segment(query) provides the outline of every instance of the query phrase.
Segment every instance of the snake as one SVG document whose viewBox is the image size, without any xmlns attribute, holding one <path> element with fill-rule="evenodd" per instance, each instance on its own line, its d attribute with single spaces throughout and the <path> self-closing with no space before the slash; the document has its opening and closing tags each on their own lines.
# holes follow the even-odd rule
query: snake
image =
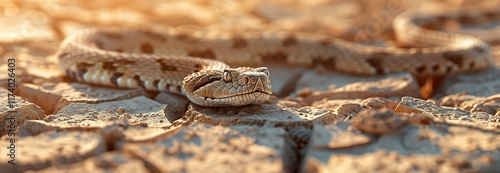
<svg viewBox="0 0 500 173">
<path fill-rule="evenodd" d="M 226 107 L 265 103 L 272 95 L 269 69 L 265 65 L 278 63 L 292 66 L 296 65 L 309 67 L 322 66 L 329 70 L 360 75 L 380 75 L 405 71 L 417 76 L 435 76 L 481 70 L 491 65 L 492 60 L 488 44 L 482 40 L 473 36 L 436 30 L 440 25 L 449 21 L 457 21 L 468 23 L 485 19 L 490 20 L 500 18 L 499 9 L 482 11 L 458 10 L 433 13 L 418 11 L 409 11 L 396 16 L 392 23 L 392 28 L 399 44 L 404 47 L 384 47 L 367 45 L 319 34 L 288 31 L 257 31 L 235 32 L 207 31 L 189 31 L 173 28 L 153 29 L 139 28 L 93 28 L 74 33 L 65 38 L 55 54 L 58 60 L 58 65 L 63 74 L 72 79 L 86 83 L 123 88 L 143 88 L 154 91 L 162 91 L 184 95 L 194 104 L 209 107 Z M 233 68 L 227 64 L 239 66 Z"/>
</svg>

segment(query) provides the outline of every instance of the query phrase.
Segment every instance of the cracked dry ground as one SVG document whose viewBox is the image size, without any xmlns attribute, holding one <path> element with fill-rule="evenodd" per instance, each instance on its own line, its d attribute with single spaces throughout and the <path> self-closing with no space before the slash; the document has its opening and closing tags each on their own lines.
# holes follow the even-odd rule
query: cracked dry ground
<svg viewBox="0 0 500 173">
<path fill-rule="evenodd" d="M 0 172 L 31 172 L 102 172 L 106 171 L 125 172 L 238 172 L 407 172 L 415 171 L 428 172 L 494 172 L 500 170 L 500 129 L 500 80 L 499 57 L 495 58 L 497 66 L 480 72 L 455 75 L 435 80 L 440 82 L 429 89 L 421 88 L 416 79 L 409 73 L 403 73 L 369 77 L 354 76 L 318 68 L 314 69 L 278 66 L 269 66 L 274 96 L 267 104 L 230 108 L 206 108 L 193 105 L 184 97 L 165 93 L 150 92 L 140 89 L 119 89 L 89 85 L 63 79 L 58 71 L 56 59 L 52 55 L 63 37 L 58 35 L 71 29 L 88 27 L 87 19 L 65 21 L 56 14 L 51 14 L 56 16 L 38 24 L 35 33 L 1 40 L 2 52 L 0 70 L 4 75 L 8 73 L 7 59 L 16 59 L 15 120 L 16 132 L 8 131 L 12 113 L 7 102 L 8 98 L 7 75 L 0 76 L 2 83 L 0 90 L 0 124 Z M 373 134 L 351 126 L 360 115 L 360 109 L 376 110 L 387 108 L 396 113 L 410 112 L 433 118 L 431 123 L 406 125 L 391 133 Z M 13 143 L 15 147 L 15 165 L 10 165 L 9 148 Z M 6 32 L 23 31 L 24 24 L 13 24 Z M 12 16 L 3 16 L 2 23 L 14 20 Z M 429 99 L 421 99 L 431 91 L 434 95 Z M 15 133 L 15 142 L 11 143 L 10 133 Z M 497 56 L 498 48 L 493 47 L 493 53 Z"/>
</svg>

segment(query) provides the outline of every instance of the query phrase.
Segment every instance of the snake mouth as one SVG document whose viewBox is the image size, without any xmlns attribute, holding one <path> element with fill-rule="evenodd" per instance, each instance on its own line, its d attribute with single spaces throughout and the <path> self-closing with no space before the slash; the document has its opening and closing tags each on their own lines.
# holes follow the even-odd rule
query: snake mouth
<svg viewBox="0 0 500 173">
<path fill-rule="evenodd" d="M 253 94 L 258 96 L 262 94 L 268 95 L 272 95 L 273 94 L 269 92 L 259 91 L 255 91 L 257 92 L 244 93 L 246 94 L 233 95 L 225 97 L 214 98 L 210 97 L 204 97 L 205 100 L 210 100 L 210 101 L 214 100 L 218 100 L 219 98 L 219 100 L 231 98 L 243 96 L 251 95 Z"/>
<path fill-rule="evenodd" d="M 207 100 L 214 100 L 221 99 L 219 100 L 231 98 L 245 96 L 254 94 L 252 95 L 254 95 L 258 96 L 262 94 L 268 95 L 272 95 L 272 92 L 270 88 L 268 89 L 262 89 L 258 88 L 250 92 L 247 92 L 239 94 L 233 94 L 222 97 L 213 97 L 205 96 L 204 99 Z"/>
<path fill-rule="evenodd" d="M 263 93 L 272 94 L 272 93 L 265 92 L 264 89 L 260 88 L 256 88 L 256 90 L 255 88 L 253 92 L 259 92 Z"/>
<path fill-rule="evenodd" d="M 220 105 L 233 106 L 241 106 L 251 104 L 259 104 L 263 103 L 269 99 L 272 94 L 271 92 L 259 91 L 254 91 L 256 92 L 252 92 L 230 96 L 218 98 L 214 98 L 206 97 L 204 99 L 205 101 L 209 101 L 215 103 L 219 103 Z"/>
</svg>

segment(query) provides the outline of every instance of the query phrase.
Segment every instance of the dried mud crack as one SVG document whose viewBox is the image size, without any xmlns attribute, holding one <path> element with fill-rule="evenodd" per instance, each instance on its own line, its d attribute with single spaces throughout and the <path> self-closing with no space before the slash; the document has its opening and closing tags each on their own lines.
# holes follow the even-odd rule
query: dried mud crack
<svg viewBox="0 0 500 173">
<path fill-rule="evenodd" d="M 481 71 L 443 76 L 438 87 L 431 88 L 433 96 L 423 100 L 417 78 L 409 72 L 372 76 L 351 75 L 332 70 L 335 58 L 315 57 L 326 61 L 307 68 L 274 64 L 269 67 L 274 96 L 264 104 L 235 107 L 209 108 L 193 104 L 183 96 L 165 92 L 150 92 L 143 89 L 121 89 L 92 85 L 66 80 L 58 69 L 56 52 L 63 38 L 77 30 L 100 27 L 148 27 L 160 29 L 170 27 L 182 30 L 209 30 L 240 33 L 245 31 L 278 30 L 313 33 L 386 47 L 394 46 L 388 29 L 390 20 L 401 12 L 417 8 L 409 2 L 386 0 L 353 2 L 346 0 L 331 2 L 319 1 L 215 1 L 211 3 L 192 1 L 175 2 L 153 1 L 146 3 L 139 1 L 17 1 L 7 0 L 0 3 L 3 9 L 0 15 L 0 70 L 0 172 L 264 172 L 494 172 L 500 170 L 500 79 L 498 41 L 499 32 L 486 26 L 497 25 L 500 17 L 490 14 L 491 19 L 496 17 L 496 23 L 488 24 L 486 19 L 474 21 L 442 21 L 443 26 L 438 22 L 429 24 L 428 28 L 450 31 L 456 26 L 491 44 L 492 67 Z M 418 2 L 420 6 L 438 9 L 468 7 L 467 3 L 452 0 L 446 2 L 426 0 Z M 232 46 L 242 49 L 250 43 L 240 38 Z M 292 37 L 287 37 L 282 46 L 294 46 L 298 41 Z M 279 61 L 282 56 L 279 52 L 268 52 L 271 61 Z M 455 64 L 464 64 L 459 57 L 448 57 Z M 214 52 L 196 49 L 190 51 L 206 55 Z M 476 6 L 500 6 L 491 1 Z M 380 26 L 380 31 L 368 30 L 366 26 Z M 375 58 L 370 63 L 382 71 Z M 379 18 L 382 13 L 389 14 L 388 18 Z M 160 40 L 166 38 L 156 35 L 150 35 Z M 186 42 L 195 40 L 185 35 Z M 467 30 L 472 23 L 476 30 Z M 153 51 L 145 44 L 144 50 Z M 119 34 L 107 37 L 120 38 Z M 421 70 L 433 70 L 432 66 Z M 402 3 L 396 8 L 393 3 Z"/>
</svg>

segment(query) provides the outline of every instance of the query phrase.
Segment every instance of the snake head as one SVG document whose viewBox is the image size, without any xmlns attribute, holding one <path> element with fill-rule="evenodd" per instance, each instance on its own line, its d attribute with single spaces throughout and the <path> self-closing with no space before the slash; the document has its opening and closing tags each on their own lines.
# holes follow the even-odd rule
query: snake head
<svg viewBox="0 0 500 173">
<path fill-rule="evenodd" d="M 240 67 L 238 68 L 229 68 L 222 71 L 203 71 L 187 77 L 184 81 L 184 91 L 189 99 L 194 103 L 203 106 L 241 106 L 251 104 L 259 104 L 267 101 L 272 93 L 271 83 L 269 79 L 269 72 L 267 67 L 252 68 L 248 67 Z"/>
</svg>

